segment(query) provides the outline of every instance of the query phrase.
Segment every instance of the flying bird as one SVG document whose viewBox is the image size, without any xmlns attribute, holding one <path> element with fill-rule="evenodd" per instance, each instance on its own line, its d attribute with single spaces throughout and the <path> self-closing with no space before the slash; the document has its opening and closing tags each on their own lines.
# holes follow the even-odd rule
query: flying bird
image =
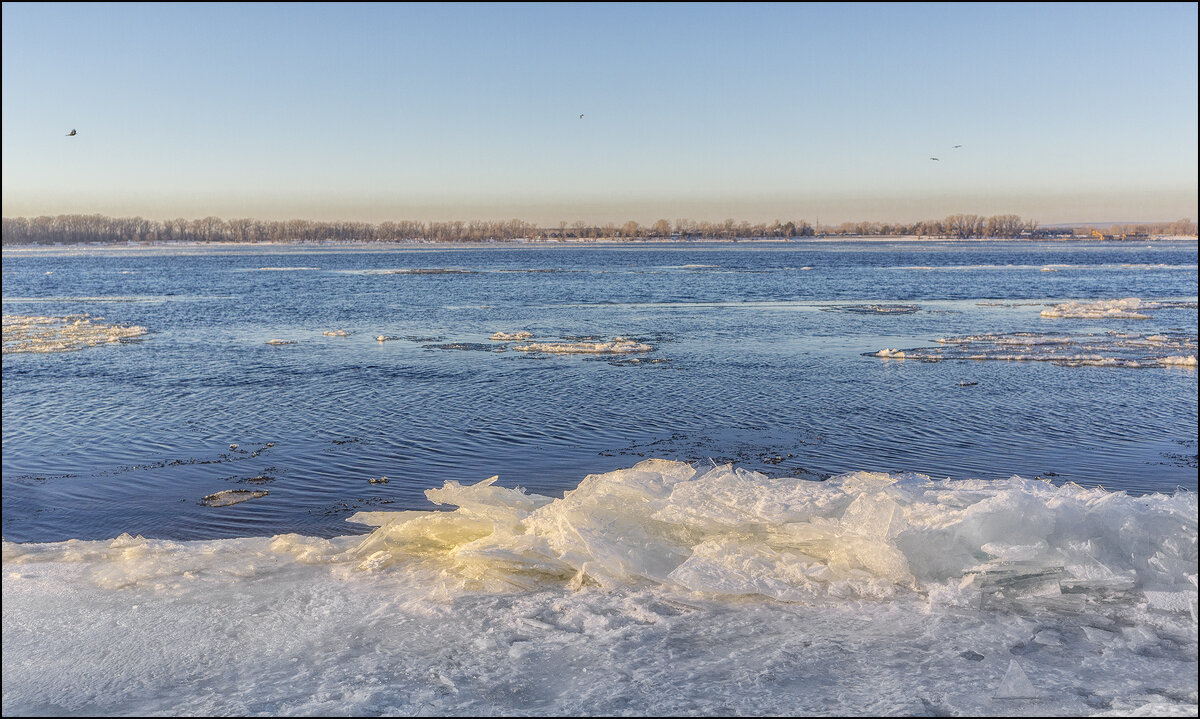
<svg viewBox="0 0 1200 719">
<path fill-rule="evenodd" d="M 77 133 L 76 129 L 72 129 L 67 135 L 68 136 L 75 136 Z"/>
<path fill-rule="evenodd" d="M 585 116 L 582 114 L 580 114 L 579 117 L 581 119 Z"/>
<path fill-rule="evenodd" d="M 940 159 L 936 157 L 930 157 L 930 160 L 936 161 L 940 161 Z"/>
<path fill-rule="evenodd" d="M 952 146 L 956 149 L 963 147 L 964 146 L 960 144 L 958 145 Z"/>
</svg>

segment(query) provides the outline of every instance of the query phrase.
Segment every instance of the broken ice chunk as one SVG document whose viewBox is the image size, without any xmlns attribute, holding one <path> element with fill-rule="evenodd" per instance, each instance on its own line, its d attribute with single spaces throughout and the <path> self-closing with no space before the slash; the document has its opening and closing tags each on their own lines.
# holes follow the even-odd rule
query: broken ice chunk
<svg viewBox="0 0 1200 719">
<path fill-rule="evenodd" d="M 1002 699 L 1033 699 L 1041 697 L 1041 693 L 1036 690 L 1016 660 L 1012 659 L 1006 673 L 995 693 L 993 698 Z"/>
</svg>

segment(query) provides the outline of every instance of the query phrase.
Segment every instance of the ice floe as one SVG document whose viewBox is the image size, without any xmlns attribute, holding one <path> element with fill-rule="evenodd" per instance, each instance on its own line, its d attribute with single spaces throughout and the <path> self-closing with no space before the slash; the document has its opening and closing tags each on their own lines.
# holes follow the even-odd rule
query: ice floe
<svg viewBox="0 0 1200 719">
<path fill-rule="evenodd" d="M 330 330 L 322 332 L 324 336 L 337 337 L 348 337 L 351 333 L 345 330 L 339 329 L 335 330 Z"/>
<path fill-rule="evenodd" d="M 262 490 L 230 489 L 220 491 L 202 498 L 202 503 L 208 506 L 216 507 L 233 505 L 269 495 L 268 490 Z"/>
<path fill-rule="evenodd" d="M 1073 301 L 1056 305 L 1041 312 L 1041 317 L 1052 318 L 1100 319 L 1147 319 L 1151 318 L 1145 311 L 1168 308 L 1197 308 L 1197 302 L 1146 301 L 1139 298 L 1126 298 L 1115 300 Z"/>
<path fill-rule="evenodd" d="M 520 331 L 509 333 L 498 331 L 490 336 L 489 339 L 496 341 L 518 341 L 532 338 L 533 334 L 527 331 Z"/>
<path fill-rule="evenodd" d="M 1130 368 L 1181 367 L 1196 367 L 1197 336 L 1176 330 L 1149 335 L 1115 332 L 1100 334 L 1061 334 L 1026 332 L 957 336 L 937 339 L 940 346 L 899 349 L 887 348 L 865 355 L 884 358 L 909 359 L 931 362 L 954 360 L 1038 362 L 1049 362 L 1062 366 L 1101 366 Z"/>
<path fill-rule="evenodd" d="M 425 349 L 448 350 L 471 351 L 498 352 L 505 352 L 505 346 L 474 342 L 450 342 L 448 343 L 438 343 L 421 345 Z"/>
<path fill-rule="evenodd" d="M 477 270 L 468 270 L 456 268 L 406 268 L 402 269 L 379 270 L 375 273 L 382 274 L 423 275 L 451 275 L 478 274 Z"/>
<path fill-rule="evenodd" d="M 128 326 L 102 323 L 102 318 L 92 318 L 86 314 L 56 317 L 46 316 L 2 315 L 2 332 L 3 354 L 18 353 L 47 353 L 75 351 L 94 346 L 121 342 L 137 338 L 147 334 L 147 329 L 140 326 Z"/>
<path fill-rule="evenodd" d="M 912 314 L 917 312 L 922 308 L 918 305 L 904 304 L 858 304 L 854 305 L 834 305 L 820 308 L 824 311 L 843 312 L 859 314 L 884 314 L 888 315 L 899 314 Z"/>
<path fill-rule="evenodd" d="M 524 352 L 555 354 L 621 354 L 646 353 L 654 351 L 653 346 L 623 337 L 615 337 L 611 341 L 589 342 L 555 342 L 533 343 L 512 346 L 514 350 Z"/>
<path fill-rule="evenodd" d="M 1158 361 L 1165 365 L 1191 366 L 1193 367 L 1197 366 L 1197 357 L 1193 353 L 1192 355 L 1182 356 L 1171 356 L 1159 358 Z"/>
</svg>

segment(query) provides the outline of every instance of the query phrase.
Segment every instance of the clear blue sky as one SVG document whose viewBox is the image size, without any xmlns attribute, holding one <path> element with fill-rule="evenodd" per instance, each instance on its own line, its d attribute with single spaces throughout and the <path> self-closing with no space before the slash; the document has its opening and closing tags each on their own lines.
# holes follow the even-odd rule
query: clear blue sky
<svg viewBox="0 0 1200 719">
<path fill-rule="evenodd" d="M 3 4 L 3 215 L 98 212 L 112 215 L 354 219 L 483 219 L 576 220 L 734 219 L 911 220 L 960 212 L 1013 212 L 1042 222 L 1171 220 L 1197 213 L 1197 4 L 482 5 L 280 4 Z"/>
</svg>

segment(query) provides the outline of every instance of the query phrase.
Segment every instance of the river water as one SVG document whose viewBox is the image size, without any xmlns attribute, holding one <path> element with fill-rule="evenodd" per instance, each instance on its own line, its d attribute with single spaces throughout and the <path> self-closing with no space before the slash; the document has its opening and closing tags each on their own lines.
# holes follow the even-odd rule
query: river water
<svg viewBox="0 0 1200 719">
<path fill-rule="evenodd" d="M 432 509 L 423 492 L 448 480 L 477 481 L 498 473 L 500 485 L 558 497 L 585 477 L 656 457 L 709 466 L 726 463 L 774 477 L 818 479 L 849 471 L 919 472 L 938 479 L 1042 478 L 1140 494 L 1197 488 L 1196 243 L 1158 241 L 1140 245 L 1076 242 L 821 242 L 580 246 L 311 246 L 16 249 L 3 254 L 3 312 L 7 317 L 86 317 L 87 327 L 142 327 L 146 333 L 72 351 L 44 352 L 59 335 L 9 347 L 7 327 L 3 371 L 3 533 L 9 542 L 109 538 L 123 532 L 172 540 L 295 533 L 329 537 L 354 529 L 343 520 L 360 509 Z M 233 488 L 268 494 L 234 506 L 208 507 L 203 498 Z M 1043 316 L 1072 301 L 1066 316 Z"/>
</svg>

